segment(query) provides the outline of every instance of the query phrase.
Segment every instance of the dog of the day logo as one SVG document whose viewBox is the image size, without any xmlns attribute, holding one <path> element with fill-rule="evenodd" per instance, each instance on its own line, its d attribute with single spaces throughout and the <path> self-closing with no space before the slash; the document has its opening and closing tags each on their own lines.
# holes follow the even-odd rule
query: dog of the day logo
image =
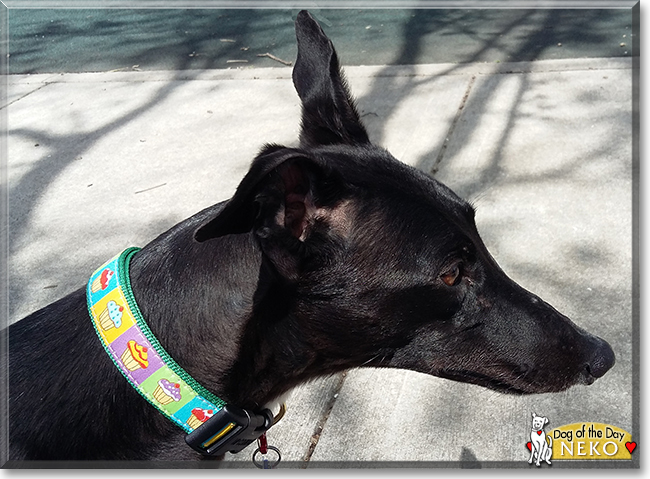
<svg viewBox="0 0 650 479">
<path fill-rule="evenodd" d="M 532 429 L 530 435 L 530 441 L 527 445 L 531 453 L 528 461 L 530 465 L 534 461 L 536 466 L 540 468 L 542 460 L 551 466 L 551 459 L 553 451 L 552 447 L 553 441 L 551 437 L 544 432 L 544 426 L 549 422 L 547 418 L 542 416 L 538 416 L 534 413 L 532 413 Z"/>
<path fill-rule="evenodd" d="M 549 422 L 548 418 L 532 413 L 532 425 L 529 440 L 526 444 L 530 452 L 528 463 L 540 467 L 543 462 L 552 465 L 551 460 L 632 460 L 632 453 L 637 449 L 637 443 L 632 440 L 631 434 L 620 428 L 608 424 L 587 422 L 576 423 L 560 426 L 545 433 L 544 428 Z"/>
</svg>

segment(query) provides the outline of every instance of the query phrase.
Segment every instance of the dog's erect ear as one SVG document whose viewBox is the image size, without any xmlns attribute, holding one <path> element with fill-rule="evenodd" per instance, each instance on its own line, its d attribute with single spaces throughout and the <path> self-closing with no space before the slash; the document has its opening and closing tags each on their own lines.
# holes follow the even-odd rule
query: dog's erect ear
<svg viewBox="0 0 650 479">
<path fill-rule="evenodd" d="M 301 11 L 296 18 L 296 34 L 298 46 L 298 54 L 293 73 L 293 81 L 302 103 L 302 129 L 300 135 L 301 147 L 307 147 L 334 144 L 363 144 L 369 142 L 367 132 L 362 124 L 340 68 L 337 56 L 332 43 L 315 20 L 305 11 Z"/>
<path fill-rule="evenodd" d="M 288 279 L 294 279 L 307 261 L 311 261 L 328 249 L 322 244 L 333 239 L 332 234 L 341 233 L 347 225 L 346 215 L 341 211 L 345 206 L 348 188 L 339 173 L 301 150 L 268 145 L 255 160 L 233 196 L 216 217 L 200 227 L 195 233 L 195 239 L 200 242 L 226 235 L 253 232 L 257 237 L 264 252 L 274 264 L 279 272 Z"/>
</svg>

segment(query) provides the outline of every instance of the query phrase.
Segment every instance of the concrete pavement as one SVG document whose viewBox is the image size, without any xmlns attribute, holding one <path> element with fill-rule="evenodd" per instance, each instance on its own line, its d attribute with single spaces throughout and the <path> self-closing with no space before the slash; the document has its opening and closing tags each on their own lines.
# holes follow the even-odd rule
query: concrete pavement
<svg viewBox="0 0 650 479">
<path fill-rule="evenodd" d="M 297 390 L 288 401 L 288 416 L 269 432 L 269 443 L 281 448 L 285 466 L 309 467 L 440 466 L 474 467 L 499 465 L 528 467 L 526 443 L 532 411 L 551 418 L 550 427 L 583 421 L 612 424 L 636 435 L 632 403 L 638 392 L 633 382 L 632 281 L 632 62 L 628 58 L 553 60 L 518 63 L 445 64 L 391 67 L 351 67 L 344 69 L 373 141 L 388 148 L 397 158 L 431 173 L 477 206 L 477 226 L 494 257 L 511 277 L 543 298 L 587 330 L 608 340 L 617 355 L 616 367 L 590 387 L 575 387 L 565 393 L 520 397 L 506 396 L 477 387 L 404 371 L 365 369 L 315 381 Z M 10 75 L 8 104 L 10 251 L 10 321 L 14 321 L 80 287 L 98 264 L 130 245 L 143 245 L 182 219 L 231 195 L 255 154 L 265 142 L 297 144 L 300 106 L 287 68 L 210 71 Z M 250 467 L 252 448 L 228 457 L 226 465 Z"/>
</svg>

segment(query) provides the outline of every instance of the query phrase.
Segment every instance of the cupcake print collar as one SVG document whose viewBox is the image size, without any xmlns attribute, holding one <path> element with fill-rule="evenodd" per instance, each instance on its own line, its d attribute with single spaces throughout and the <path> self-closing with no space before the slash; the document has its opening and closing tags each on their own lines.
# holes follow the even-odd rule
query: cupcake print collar
<svg viewBox="0 0 650 479">
<path fill-rule="evenodd" d="M 133 387 L 152 405 L 187 433 L 186 442 L 195 450 L 205 455 L 220 455 L 226 452 L 238 452 L 265 433 L 280 417 L 274 418 L 272 412 L 267 409 L 257 413 L 227 404 L 202 386 L 176 363 L 162 347 L 144 320 L 132 293 L 129 276 L 129 263 L 140 248 L 129 248 L 98 269 L 90 278 L 87 285 L 87 300 L 89 312 L 96 332 L 104 348 L 116 366 Z"/>
</svg>

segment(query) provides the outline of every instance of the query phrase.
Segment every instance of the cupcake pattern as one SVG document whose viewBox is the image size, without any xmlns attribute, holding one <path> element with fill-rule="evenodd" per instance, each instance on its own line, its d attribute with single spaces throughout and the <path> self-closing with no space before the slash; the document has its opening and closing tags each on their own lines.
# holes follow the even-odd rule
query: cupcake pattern
<svg viewBox="0 0 650 479">
<path fill-rule="evenodd" d="M 134 340 L 128 340 L 126 348 L 120 357 L 121 360 L 125 367 L 130 371 L 134 371 L 141 368 L 145 370 L 148 366 L 148 347 L 140 345 Z"/>
<path fill-rule="evenodd" d="M 104 269 L 91 283 L 91 292 L 95 293 L 101 290 L 106 290 L 110 281 L 114 274 L 112 270 L 108 269 Z"/>
<path fill-rule="evenodd" d="M 107 263 L 93 274 L 88 282 L 87 291 L 88 306 L 97 332 L 114 362 L 129 381 L 156 407 L 189 433 L 222 408 L 195 392 L 174 370 L 165 364 L 159 352 L 151 343 L 140 328 L 122 289 L 124 279 L 120 277 L 121 271 L 118 267 L 118 257 Z"/>
<path fill-rule="evenodd" d="M 211 409 L 208 410 L 198 407 L 192 409 L 190 418 L 187 420 L 187 424 L 192 428 L 195 429 L 205 422 L 214 415 L 214 411 Z"/>
<path fill-rule="evenodd" d="M 118 304 L 114 301 L 110 299 L 107 304 L 105 309 L 100 313 L 100 318 L 99 318 L 101 327 L 105 330 L 108 330 L 114 328 L 121 328 L 121 320 L 124 308 L 124 307 Z"/>
<path fill-rule="evenodd" d="M 158 381 L 158 387 L 154 391 L 153 395 L 156 400 L 163 405 L 166 405 L 173 401 L 178 402 L 180 401 L 182 396 L 179 383 L 175 383 L 166 379 L 162 379 Z"/>
</svg>

